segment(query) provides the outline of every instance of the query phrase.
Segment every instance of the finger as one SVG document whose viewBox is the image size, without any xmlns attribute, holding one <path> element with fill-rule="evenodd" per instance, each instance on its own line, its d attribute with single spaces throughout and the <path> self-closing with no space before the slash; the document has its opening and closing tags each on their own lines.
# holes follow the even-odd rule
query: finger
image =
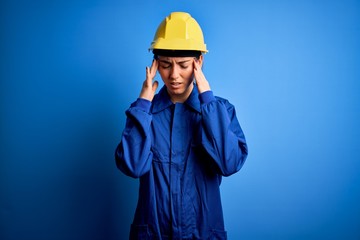
<svg viewBox="0 0 360 240">
<path fill-rule="evenodd" d="M 194 60 L 194 76 L 196 81 L 200 80 L 198 79 L 201 78 L 201 69 L 197 60 L 195 58 Z"/>
<path fill-rule="evenodd" d="M 151 83 L 152 79 L 150 76 L 151 74 L 150 75 L 150 70 L 148 66 L 146 66 L 146 80 L 148 83 L 149 79 Z"/>
<path fill-rule="evenodd" d="M 153 59 L 150 71 L 153 77 L 156 75 L 156 72 L 158 68 L 158 61 L 155 59 Z"/>
<path fill-rule="evenodd" d="M 147 65 L 146 67 L 146 79 L 148 79 L 149 74 L 149 70 Z"/>
<path fill-rule="evenodd" d="M 154 93 L 158 87 L 159 83 L 158 81 L 154 81 L 154 84 L 153 82 L 152 89 Z"/>
</svg>

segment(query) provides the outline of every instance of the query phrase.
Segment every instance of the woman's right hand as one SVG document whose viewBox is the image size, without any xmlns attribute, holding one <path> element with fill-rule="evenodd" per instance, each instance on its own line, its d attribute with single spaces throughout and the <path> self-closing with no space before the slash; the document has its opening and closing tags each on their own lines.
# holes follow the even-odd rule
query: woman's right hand
<svg viewBox="0 0 360 240">
<path fill-rule="evenodd" d="M 139 98 L 148 99 L 146 100 L 152 101 L 157 89 L 159 84 L 155 79 L 154 83 L 153 80 L 156 74 L 158 67 L 158 61 L 154 59 L 150 68 L 148 67 L 146 67 L 146 79 L 143 83 L 143 84 Z"/>
</svg>

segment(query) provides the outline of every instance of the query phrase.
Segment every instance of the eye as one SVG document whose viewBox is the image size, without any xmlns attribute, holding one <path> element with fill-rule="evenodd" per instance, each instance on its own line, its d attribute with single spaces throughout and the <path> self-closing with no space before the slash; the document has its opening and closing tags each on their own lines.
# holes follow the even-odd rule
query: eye
<svg viewBox="0 0 360 240">
<path fill-rule="evenodd" d="M 187 69 L 188 67 L 188 65 L 181 65 L 179 66 L 183 69 Z"/>
<path fill-rule="evenodd" d="M 169 64 L 163 64 L 165 65 L 161 64 L 160 67 L 164 69 L 167 69 L 171 67 L 171 65 Z"/>
</svg>

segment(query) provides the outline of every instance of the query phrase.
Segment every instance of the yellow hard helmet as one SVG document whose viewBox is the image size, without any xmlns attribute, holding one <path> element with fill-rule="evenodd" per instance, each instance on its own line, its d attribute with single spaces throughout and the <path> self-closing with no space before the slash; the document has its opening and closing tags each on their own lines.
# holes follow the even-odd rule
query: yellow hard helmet
<svg viewBox="0 0 360 240">
<path fill-rule="evenodd" d="M 185 12 L 173 12 L 163 20 L 160 24 L 156 32 L 153 40 L 149 49 L 149 50 L 153 50 L 157 49 L 162 50 L 183 50 L 200 51 L 203 53 L 209 52 L 206 48 L 202 31 L 199 25 L 195 19 L 191 17 L 191 15 Z"/>
</svg>

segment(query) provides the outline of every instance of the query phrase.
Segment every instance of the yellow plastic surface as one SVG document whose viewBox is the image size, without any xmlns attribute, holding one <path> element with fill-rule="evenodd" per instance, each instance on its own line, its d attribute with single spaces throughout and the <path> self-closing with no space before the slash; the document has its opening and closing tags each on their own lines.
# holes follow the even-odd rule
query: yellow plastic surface
<svg viewBox="0 0 360 240">
<path fill-rule="evenodd" d="M 193 50 L 200 51 L 204 53 L 208 52 L 204 39 L 202 31 L 199 25 L 195 19 L 191 17 L 191 15 L 185 12 L 173 12 L 163 20 L 160 24 L 155 34 L 153 41 L 150 46 L 149 50 L 157 49 L 172 50 Z"/>
</svg>

